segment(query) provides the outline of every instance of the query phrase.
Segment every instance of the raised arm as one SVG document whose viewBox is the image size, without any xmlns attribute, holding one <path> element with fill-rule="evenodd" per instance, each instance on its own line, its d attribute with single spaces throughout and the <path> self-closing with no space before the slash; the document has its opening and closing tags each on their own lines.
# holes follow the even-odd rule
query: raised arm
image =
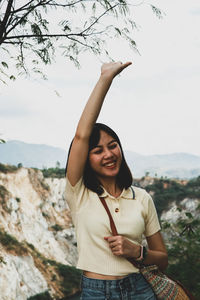
<svg viewBox="0 0 200 300">
<path fill-rule="evenodd" d="M 131 61 L 123 64 L 120 62 L 111 63 L 107 63 L 102 65 L 101 70 L 101 74 L 99 79 L 90 96 L 79 121 L 70 151 L 68 159 L 67 170 L 67 176 L 71 184 L 74 186 L 78 181 L 81 177 L 83 173 L 85 164 L 87 159 L 89 143 L 89 139 L 94 125 L 95 124 L 99 114 L 106 95 L 108 91 L 114 77 L 131 64 Z"/>
</svg>

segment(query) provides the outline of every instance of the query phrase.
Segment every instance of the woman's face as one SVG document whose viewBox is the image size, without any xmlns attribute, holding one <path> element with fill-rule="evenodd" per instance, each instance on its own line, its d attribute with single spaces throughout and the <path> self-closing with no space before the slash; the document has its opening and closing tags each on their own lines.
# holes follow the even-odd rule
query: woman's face
<svg viewBox="0 0 200 300">
<path fill-rule="evenodd" d="M 121 150 L 119 145 L 113 137 L 109 135 L 105 132 L 101 130 L 100 133 L 100 139 L 98 145 L 89 152 L 89 161 L 92 169 L 96 172 L 97 176 L 102 177 L 116 177 L 120 169 L 122 158 Z"/>
</svg>

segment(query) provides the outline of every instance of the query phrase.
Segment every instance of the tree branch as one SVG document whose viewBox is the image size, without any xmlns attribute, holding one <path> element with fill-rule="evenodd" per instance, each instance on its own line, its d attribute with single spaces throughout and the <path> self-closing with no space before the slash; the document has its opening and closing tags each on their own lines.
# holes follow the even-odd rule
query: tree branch
<svg viewBox="0 0 200 300">
<path fill-rule="evenodd" d="M 103 13 L 92 23 L 84 30 L 80 33 L 83 34 L 85 32 L 90 30 L 93 25 L 94 27 L 94 23 L 95 25 L 99 20 L 100 19 L 109 11 L 113 9 L 119 5 L 119 4 L 120 3 L 116 4 L 105 11 L 103 12 L 105 13 Z"/>
<path fill-rule="evenodd" d="M 25 8 L 28 9 L 25 7 L 29 6 L 33 1 L 34 3 L 34 0 L 32 0 L 30 1 L 21 7 L 17 9 L 12 11 L 11 13 L 14 14 L 25 9 Z"/>
<path fill-rule="evenodd" d="M 67 38 L 80 44 L 81 44 L 81 45 L 91 49 L 91 50 L 96 49 L 94 50 L 98 51 L 98 49 L 92 46 L 82 42 L 72 37 L 69 37 Z"/>
<path fill-rule="evenodd" d="M 78 3 L 83 2 L 87 2 L 87 0 L 79 0 L 72 3 L 68 4 L 47 4 L 48 6 L 63 7 L 67 7 L 72 6 Z"/>
<path fill-rule="evenodd" d="M 14 0 L 8 0 L 8 4 L 6 10 L 3 20 L 0 24 L 0 41 L 2 40 L 3 34 L 5 31 L 6 26 L 8 19 L 9 18 L 12 6 Z"/>
<path fill-rule="evenodd" d="M 89 31 L 108 11 L 112 10 L 116 7 L 120 5 L 119 3 L 112 6 L 105 11 L 92 23 L 85 29 L 81 32 L 79 33 L 61 34 L 46 34 L 38 35 L 34 34 L 28 35 L 14 35 L 16 36 L 5 37 L 5 40 L 17 39 L 24 38 L 28 38 L 49 37 L 49 38 L 56 37 L 65 37 L 69 38 L 71 36 L 80 36 L 82 37 L 90 35 L 85 32 Z M 21 19 L 7 32 L 7 35 L 18 25 Z M 22 17 L 22 18 L 26 17 L 30 12 L 30 11 Z"/>
<path fill-rule="evenodd" d="M 79 36 L 84 37 L 84 34 L 80 33 L 71 33 L 69 34 L 44 34 L 40 35 L 36 34 L 26 35 L 19 35 L 7 37 L 5 38 L 5 42 L 3 43 L 6 43 L 6 40 L 16 39 L 25 38 L 37 38 L 42 37 L 46 38 L 50 37 L 51 38 L 56 37 L 54 38 L 59 37 L 67 37 L 67 38 L 71 36 Z M 86 33 L 85 36 L 87 35 Z"/>
<path fill-rule="evenodd" d="M 34 6 L 26 13 L 10 28 L 7 32 L 6 35 L 8 35 L 15 27 L 16 29 L 16 27 L 24 17 L 25 19 L 27 15 L 28 16 L 36 7 L 40 6 L 41 2 L 38 3 L 38 4 Z M 6 40 L 8 37 L 5 37 Z"/>
</svg>

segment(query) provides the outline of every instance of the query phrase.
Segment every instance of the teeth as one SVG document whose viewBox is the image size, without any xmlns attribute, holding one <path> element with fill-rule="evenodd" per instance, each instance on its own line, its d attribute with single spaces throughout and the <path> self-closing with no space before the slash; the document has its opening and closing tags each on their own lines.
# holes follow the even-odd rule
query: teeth
<svg viewBox="0 0 200 300">
<path fill-rule="evenodd" d="M 115 163 L 114 162 L 106 164 L 105 165 L 109 167 L 109 166 L 113 166 Z"/>
</svg>

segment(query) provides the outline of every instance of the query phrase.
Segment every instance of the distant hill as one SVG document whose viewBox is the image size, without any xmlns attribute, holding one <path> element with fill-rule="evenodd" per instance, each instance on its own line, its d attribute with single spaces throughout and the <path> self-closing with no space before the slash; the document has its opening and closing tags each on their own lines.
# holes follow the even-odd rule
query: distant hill
<svg viewBox="0 0 200 300">
<path fill-rule="evenodd" d="M 129 165 L 134 177 L 140 178 L 148 172 L 152 176 L 175 178 L 190 178 L 200 176 L 200 156 L 198 156 L 186 153 L 177 153 L 162 155 L 142 155 L 129 151 L 125 151 L 125 155 L 128 165 Z M 61 169 L 65 167 L 67 156 L 67 150 L 56 147 L 46 145 L 34 144 L 30 144 L 19 141 L 9 141 L 4 144 L 0 144 L 0 161 L 1 163 L 17 165 L 18 163 L 22 163 L 24 167 L 35 167 L 40 169 L 44 168 L 55 167 L 57 162 L 59 162 Z"/>
<path fill-rule="evenodd" d="M 189 178 L 196 177 L 200 175 L 200 157 L 192 154 L 184 153 L 176 153 L 161 155 L 142 155 L 129 151 L 125 151 L 125 155 L 129 166 L 133 173 L 134 177 L 139 177 L 143 176 L 148 171 L 150 176 L 156 176 L 161 177 L 161 176 L 165 177 L 166 176 L 170 178 Z"/>
<path fill-rule="evenodd" d="M 65 167 L 67 156 L 67 152 L 63 149 L 56 147 L 46 145 L 42 144 L 31 144 L 19 141 L 13 140 L 14 141 L 9 141 L 4 144 L 0 144 L 0 162 L 3 163 L 17 165 L 18 163 L 22 163 L 24 167 L 33 167 L 41 169 L 47 167 L 47 168 L 56 166 L 56 162 L 59 161 L 61 167 Z"/>
</svg>

